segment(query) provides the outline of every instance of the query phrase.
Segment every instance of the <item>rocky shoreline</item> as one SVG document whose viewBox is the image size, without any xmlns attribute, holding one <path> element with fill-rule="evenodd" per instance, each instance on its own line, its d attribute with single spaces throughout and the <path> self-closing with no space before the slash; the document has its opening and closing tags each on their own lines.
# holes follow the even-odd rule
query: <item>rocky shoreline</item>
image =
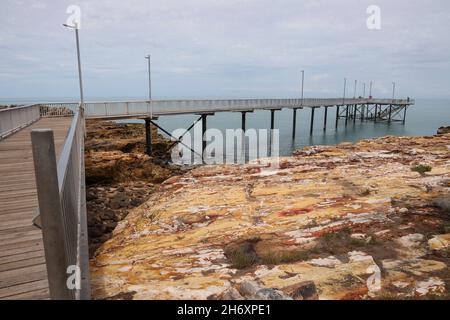
<svg viewBox="0 0 450 320">
<path fill-rule="evenodd" d="M 439 299 L 450 299 L 450 134 L 440 130 L 440 134 L 430 137 L 387 137 L 331 146 L 315 146 L 299 150 L 291 157 L 280 158 L 278 169 L 259 162 L 242 165 L 203 166 L 184 173 L 172 171 L 160 187 L 143 185 L 141 190 L 151 190 L 143 196 L 141 205 L 127 207 L 128 214 L 115 228 L 110 239 L 100 245 L 91 261 L 91 275 L 94 298 L 99 299 Z"/>
<path fill-rule="evenodd" d="M 145 143 L 144 124 L 117 123 L 113 122 L 88 120 L 86 124 L 87 134 L 85 145 L 85 158 L 87 193 L 88 228 L 90 252 L 91 256 L 102 243 L 109 239 L 118 222 L 124 219 L 130 211 L 145 202 L 156 189 L 159 184 L 174 175 L 180 174 L 182 168 L 169 165 L 169 161 L 167 149 L 170 144 L 168 140 L 157 134 L 156 129 L 152 132 L 154 155 L 150 157 L 144 153 Z"/>
</svg>

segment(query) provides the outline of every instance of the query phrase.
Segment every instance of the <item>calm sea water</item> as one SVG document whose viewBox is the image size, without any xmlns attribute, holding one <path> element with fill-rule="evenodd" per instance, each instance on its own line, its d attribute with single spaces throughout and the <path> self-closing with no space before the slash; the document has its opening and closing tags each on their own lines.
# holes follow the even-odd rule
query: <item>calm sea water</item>
<svg viewBox="0 0 450 320">
<path fill-rule="evenodd" d="M 350 120 L 346 128 L 343 118 L 339 122 L 338 130 L 335 130 L 335 108 L 329 108 L 327 130 L 323 131 L 324 108 L 316 109 L 315 114 L 315 123 L 313 135 L 309 136 L 310 112 L 309 108 L 297 111 L 297 132 L 294 145 L 291 138 L 292 128 L 292 110 L 284 109 L 275 113 L 275 128 L 279 128 L 280 142 L 279 149 L 281 155 L 290 155 L 292 151 L 298 148 L 311 145 L 329 145 L 344 142 L 354 142 L 364 139 L 384 136 L 388 135 L 407 136 L 432 135 L 436 133 L 438 127 L 450 125 L 450 99 L 441 100 L 435 99 L 416 99 L 416 104 L 408 108 L 405 124 L 394 122 L 390 124 L 379 122 L 356 120 L 355 124 Z M 241 113 L 228 113 L 217 113 L 213 116 L 208 116 L 207 121 L 208 128 L 216 128 L 221 130 L 241 128 Z M 179 128 L 187 128 L 199 117 L 194 115 L 161 116 L 157 123 L 170 132 Z M 265 129 L 270 128 L 270 111 L 256 111 L 247 115 L 246 128 Z M 3 103 L 24 103 L 27 101 L 3 101 Z M 198 123 L 197 132 L 201 132 L 200 123 Z M 128 120 L 132 122 L 141 122 L 141 120 Z M 44 101 L 51 101 L 51 98 Z"/>
</svg>

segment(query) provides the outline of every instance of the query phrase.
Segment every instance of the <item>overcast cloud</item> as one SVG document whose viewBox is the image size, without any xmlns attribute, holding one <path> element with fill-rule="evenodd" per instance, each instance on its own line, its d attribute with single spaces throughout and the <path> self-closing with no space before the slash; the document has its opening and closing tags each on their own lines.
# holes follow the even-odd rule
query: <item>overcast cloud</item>
<svg viewBox="0 0 450 320">
<path fill-rule="evenodd" d="M 0 30 L 0 98 L 22 97 L 76 97 L 78 93 L 74 33 L 62 26 L 67 17 L 66 9 L 69 4 L 79 5 L 82 11 L 81 46 L 86 97 L 145 97 L 147 93 L 146 53 L 152 55 L 154 97 L 293 97 L 299 95 L 300 70 L 306 69 L 305 96 L 342 96 L 343 78 L 347 77 L 349 95 L 353 96 L 353 81 L 365 82 L 374 81 L 373 95 L 390 97 L 391 81 L 397 81 L 398 96 L 423 97 L 450 97 L 450 2 L 446 0 L 345 0 L 340 1 L 306 0 L 168 0 L 160 1 L 138 0 L 116 1 L 106 0 L 86 1 L 0 0 L 2 23 Z M 368 30 L 366 26 L 367 8 L 371 3 L 381 7 L 381 30 Z M 360 84 L 357 95 L 363 93 Z"/>
</svg>

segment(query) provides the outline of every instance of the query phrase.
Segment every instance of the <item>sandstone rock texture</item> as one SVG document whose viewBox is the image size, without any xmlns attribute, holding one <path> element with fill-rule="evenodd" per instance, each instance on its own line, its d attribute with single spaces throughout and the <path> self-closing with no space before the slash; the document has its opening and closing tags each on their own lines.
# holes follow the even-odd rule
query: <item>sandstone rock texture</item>
<svg viewBox="0 0 450 320">
<path fill-rule="evenodd" d="M 445 204 L 450 195 L 450 133 L 431 137 L 389 137 L 331 146 L 314 146 L 297 151 L 294 156 L 240 165 L 202 166 L 182 175 L 170 178 L 144 204 L 133 210 L 116 227 L 111 238 L 98 249 L 91 261 L 92 296 L 97 299 L 257 299 L 420 299 L 450 298 L 450 281 L 448 236 L 450 225 L 450 213 Z M 431 171 L 422 174 L 412 171 L 412 167 L 420 164 L 432 167 Z"/>
<path fill-rule="evenodd" d="M 87 120 L 87 135 L 85 143 L 85 166 L 87 189 L 87 207 L 89 242 L 90 251 L 91 255 L 104 242 L 108 239 L 119 221 L 126 217 L 129 211 L 145 202 L 155 190 L 157 185 L 166 180 L 173 175 L 179 174 L 180 168 L 169 165 L 169 148 L 172 143 L 157 133 L 156 128 L 153 126 L 152 137 L 152 146 L 154 151 L 151 156 L 145 154 L 145 136 L 144 125 L 139 123 L 119 123 L 107 121 Z"/>
</svg>

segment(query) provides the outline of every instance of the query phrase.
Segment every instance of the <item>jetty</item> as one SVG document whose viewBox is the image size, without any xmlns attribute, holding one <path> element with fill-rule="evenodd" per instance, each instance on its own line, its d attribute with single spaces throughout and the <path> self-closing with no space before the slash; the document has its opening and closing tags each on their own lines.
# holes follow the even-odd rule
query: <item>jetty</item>
<svg viewBox="0 0 450 320">
<path fill-rule="evenodd" d="M 84 140 L 86 119 L 118 120 L 123 119 L 144 119 L 146 131 L 146 153 L 152 154 L 151 125 L 155 126 L 177 142 L 181 142 L 181 137 L 174 137 L 157 122 L 159 117 L 183 114 L 195 114 L 199 117 L 187 130 L 191 130 L 196 123 L 201 121 L 203 134 L 207 129 L 207 118 L 219 112 L 240 112 L 242 116 L 242 130 L 246 130 L 246 114 L 258 110 L 266 110 L 270 116 L 269 127 L 274 130 L 276 112 L 284 108 L 292 109 L 292 139 L 295 141 L 297 117 L 304 112 L 310 119 L 310 132 L 312 136 L 315 123 L 315 109 L 324 107 L 324 117 L 321 121 L 324 130 L 337 129 L 340 121 L 348 125 L 357 121 L 366 122 L 370 121 L 388 123 L 396 122 L 405 123 L 407 110 L 415 101 L 408 99 L 387 99 L 310 98 L 306 99 L 207 99 L 128 101 L 112 102 L 108 101 L 79 103 L 39 103 L 0 110 L 0 299 L 90 299 L 90 290 L 84 171 Z"/>
</svg>

